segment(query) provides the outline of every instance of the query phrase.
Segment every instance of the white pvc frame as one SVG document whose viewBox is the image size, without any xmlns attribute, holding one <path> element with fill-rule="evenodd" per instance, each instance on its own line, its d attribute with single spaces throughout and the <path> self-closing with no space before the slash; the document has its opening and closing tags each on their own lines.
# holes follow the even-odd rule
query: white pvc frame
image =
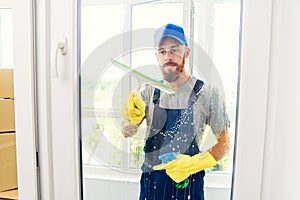
<svg viewBox="0 0 300 200">
<path fill-rule="evenodd" d="M 36 140 L 36 119 L 35 94 L 35 82 L 34 61 L 34 57 L 33 12 L 32 7 L 33 5 L 31 0 L 26 0 L 22 1 L 12 1 L 13 15 L 14 55 L 14 76 L 15 108 L 16 143 L 17 149 L 17 160 L 18 182 L 18 187 L 19 199 L 30 199 L 34 200 L 38 198 L 38 182 L 36 154 L 37 145 Z"/>
<path fill-rule="evenodd" d="M 272 16 L 272 0 L 261 1 L 257 0 L 243 0 L 242 30 L 241 45 L 241 63 L 240 80 L 239 99 L 238 120 L 235 153 L 235 165 L 233 181 L 232 200 L 259 200 L 261 195 L 265 136 L 267 110 L 269 69 L 270 49 L 271 22 Z"/>
</svg>

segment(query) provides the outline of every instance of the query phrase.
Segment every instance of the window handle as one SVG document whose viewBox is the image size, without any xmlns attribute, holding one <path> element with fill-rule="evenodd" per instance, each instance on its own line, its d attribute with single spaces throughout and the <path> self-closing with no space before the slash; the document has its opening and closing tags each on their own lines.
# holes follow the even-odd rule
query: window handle
<svg viewBox="0 0 300 200">
<path fill-rule="evenodd" d="M 59 42 L 58 42 L 55 54 L 55 64 L 52 75 L 54 78 L 58 78 L 59 77 L 58 70 L 58 57 L 60 52 L 60 55 L 64 55 L 63 56 L 67 54 L 67 40 L 65 37 L 64 40 Z"/>
</svg>

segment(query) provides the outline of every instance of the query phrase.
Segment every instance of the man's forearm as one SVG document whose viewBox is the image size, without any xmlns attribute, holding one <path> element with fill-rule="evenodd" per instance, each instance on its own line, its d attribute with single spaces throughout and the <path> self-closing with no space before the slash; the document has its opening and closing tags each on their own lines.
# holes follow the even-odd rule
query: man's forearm
<svg viewBox="0 0 300 200">
<path fill-rule="evenodd" d="M 228 135 L 228 131 L 226 128 L 225 130 L 221 132 L 219 136 L 217 138 L 217 142 L 209 151 L 216 160 L 217 161 L 222 159 L 228 152 L 230 148 L 230 139 Z"/>
</svg>

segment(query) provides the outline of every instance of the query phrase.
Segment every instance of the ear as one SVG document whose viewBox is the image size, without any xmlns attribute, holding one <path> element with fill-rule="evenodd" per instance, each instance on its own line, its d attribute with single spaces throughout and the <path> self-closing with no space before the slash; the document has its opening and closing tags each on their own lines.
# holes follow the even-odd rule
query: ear
<svg viewBox="0 0 300 200">
<path fill-rule="evenodd" d="M 188 57 L 190 54 L 190 48 L 186 47 L 185 56 L 184 54 L 185 58 L 189 58 Z"/>
<path fill-rule="evenodd" d="M 159 64 L 159 59 L 157 51 L 155 51 L 155 55 L 158 62 Z"/>
<path fill-rule="evenodd" d="M 155 55 L 158 61 L 159 57 L 158 59 L 158 55 L 157 51 L 155 51 Z"/>
</svg>

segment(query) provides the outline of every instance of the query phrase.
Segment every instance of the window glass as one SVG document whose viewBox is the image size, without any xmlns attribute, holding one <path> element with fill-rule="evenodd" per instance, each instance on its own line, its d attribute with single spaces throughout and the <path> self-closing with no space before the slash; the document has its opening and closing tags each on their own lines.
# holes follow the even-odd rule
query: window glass
<svg viewBox="0 0 300 200">
<path fill-rule="evenodd" d="M 226 103 L 226 106 L 230 121 L 229 131 L 232 144 L 234 143 L 235 135 L 236 106 L 237 98 L 239 63 L 239 49 L 240 19 L 240 1 L 236 0 L 225 0 L 221 1 L 195 1 L 194 8 L 194 31 L 193 38 L 196 48 L 195 46 L 193 57 L 193 72 L 199 73 L 199 75 L 203 77 L 205 73 L 208 74 L 205 70 L 200 67 L 196 67 L 203 65 L 199 55 L 203 50 L 211 60 L 216 71 L 216 72 L 211 75 L 204 77 L 214 85 L 223 90 L 222 93 Z M 234 146 L 232 145 L 231 149 L 227 156 L 220 161 L 219 161 L 217 165 L 209 170 L 210 172 L 227 173 L 231 174 L 233 169 L 233 154 Z M 210 129 L 208 127 L 205 136 L 205 142 L 203 148 L 206 149 L 210 147 L 214 142 L 214 137 L 211 137 Z"/>
<path fill-rule="evenodd" d="M 228 155 L 207 171 L 205 190 L 207 199 L 211 200 L 217 195 L 219 199 L 230 199 L 233 153 L 234 145 L 238 74 L 240 21 L 240 0 L 192 1 L 185 1 L 181 0 L 175 1 L 94 1 L 84 0 L 82 5 L 80 38 L 81 42 L 81 121 L 83 184 L 83 191 L 85 199 L 96 199 L 100 197 L 111 199 L 122 199 L 121 191 L 119 197 L 117 193 L 111 194 L 111 188 L 116 187 L 120 191 L 126 187 L 131 199 L 138 199 L 140 170 L 144 157 L 144 150 L 146 127 L 147 123 L 143 122 L 136 135 L 129 139 L 125 139 L 121 132 L 122 120 L 120 116 L 121 107 L 129 92 L 138 89 L 145 82 L 123 68 L 112 64 L 113 59 L 126 64 L 136 70 L 157 80 L 161 80 L 162 78 L 153 47 L 153 36 L 155 29 L 167 23 L 181 24 L 185 29 L 189 44 L 192 52 L 188 60 L 188 70 L 195 76 L 202 79 L 219 88 L 225 100 L 230 122 L 231 149 Z M 216 142 L 210 128 L 206 127 L 204 133 L 201 149 L 206 151 Z M 216 186 L 219 190 L 210 186 Z"/>
<path fill-rule="evenodd" d="M 122 145 L 119 129 L 113 125 L 114 123 L 111 117 L 112 108 L 111 101 L 115 86 L 119 79 L 118 75 L 118 71 L 112 68 L 102 74 L 102 70 L 106 67 L 101 65 L 94 67 L 98 64 L 93 62 L 93 66 L 84 63 L 88 57 L 102 44 L 113 36 L 122 33 L 123 29 L 123 6 L 118 4 L 116 5 L 86 5 L 82 6 L 81 26 L 81 58 L 83 66 L 88 66 L 81 69 L 81 118 L 83 149 L 82 157 L 83 165 L 106 165 L 121 166 L 121 162 L 117 155 L 120 155 L 120 149 Z M 114 17 L 109 20 L 102 20 L 102 19 L 111 15 L 111 13 L 114 13 Z M 101 153 L 100 156 L 95 156 L 97 152 L 101 152 L 102 150 L 105 154 Z M 94 68 L 100 70 L 99 74 L 95 76 L 96 72 Z M 112 145 L 106 141 L 110 141 L 114 144 Z"/>
</svg>

